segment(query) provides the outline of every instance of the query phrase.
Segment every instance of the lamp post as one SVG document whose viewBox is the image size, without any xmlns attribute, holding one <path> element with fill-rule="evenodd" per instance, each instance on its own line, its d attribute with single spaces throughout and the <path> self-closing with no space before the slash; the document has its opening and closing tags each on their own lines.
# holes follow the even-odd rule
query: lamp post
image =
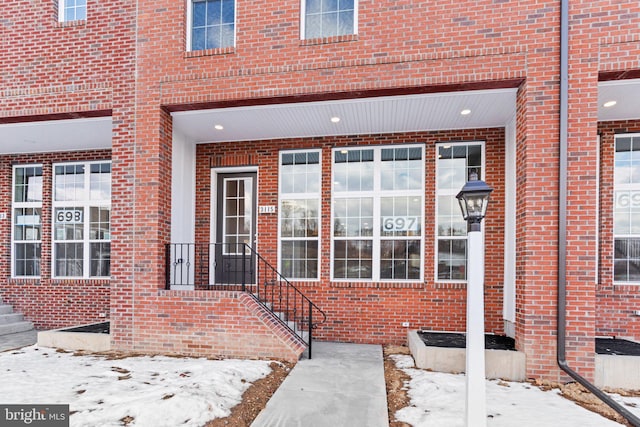
<svg viewBox="0 0 640 427">
<path fill-rule="evenodd" d="M 466 320 L 467 324 L 466 339 L 466 402 L 465 423 L 466 427 L 486 427 L 485 356 L 484 327 L 484 250 L 483 237 L 481 231 L 481 222 L 485 216 L 490 194 L 494 190 L 483 181 L 479 180 L 476 172 L 471 172 L 468 181 L 457 195 L 463 217 L 467 222 L 468 233 L 467 270 L 467 313 Z"/>
</svg>

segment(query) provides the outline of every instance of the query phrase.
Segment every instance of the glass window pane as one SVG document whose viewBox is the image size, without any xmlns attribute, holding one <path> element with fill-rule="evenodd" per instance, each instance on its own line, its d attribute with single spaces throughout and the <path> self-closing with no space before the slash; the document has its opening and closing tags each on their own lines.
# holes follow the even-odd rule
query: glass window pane
<svg viewBox="0 0 640 427">
<path fill-rule="evenodd" d="M 305 9 L 307 14 L 314 13 L 320 13 L 321 11 L 322 0 L 306 0 Z"/>
<path fill-rule="evenodd" d="M 90 277 L 108 277 L 110 274 L 110 243 L 92 243 L 90 246 L 91 255 L 90 256 Z"/>
<path fill-rule="evenodd" d="M 205 28 L 194 28 L 192 32 L 192 38 L 191 42 L 192 46 L 191 45 L 192 50 L 202 50 L 206 49 L 206 32 Z"/>
<path fill-rule="evenodd" d="M 318 38 L 322 37 L 322 26 L 321 28 L 322 16 L 320 15 L 307 15 L 305 25 L 305 38 L 307 39 Z"/>
<path fill-rule="evenodd" d="M 193 4 L 192 14 L 193 28 L 201 27 L 205 26 L 206 22 L 206 11 L 207 3 L 203 1 L 194 1 Z"/>
<path fill-rule="evenodd" d="M 83 277 L 83 243 L 57 243 L 54 245 L 55 251 L 55 275 L 58 277 Z"/>
<path fill-rule="evenodd" d="M 207 4 L 206 11 L 206 21 L 208 26 L 215 25 L 220 25 L 222 18 L 222 0 L 208 0 L 206 4 Z"/>
<path fill-rule="evenodd" d="M 338 35 L 338 13 L 334 12 L 329 13 L 324 13 L 322 16 L 321 27 L 322 25 L 322 37 L 329 37 Z"/>
<path fill-rule="evenodd" d="M 337 11 L 338 9 L 338 0 L 322 0 L 322 12 L 326 12 Z"/>
<path fill-rule="evenodd" d="M 235 0 L 222 0 L 222 23 L 229 24 L 233 24 L 235 20 Z"/>
</svg>

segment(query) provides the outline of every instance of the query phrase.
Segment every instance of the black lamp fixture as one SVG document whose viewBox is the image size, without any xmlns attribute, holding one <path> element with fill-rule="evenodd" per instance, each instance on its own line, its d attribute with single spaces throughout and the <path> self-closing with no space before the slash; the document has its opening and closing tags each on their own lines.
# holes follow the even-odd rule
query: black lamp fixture
<svg viewBox="0 0 640 427">
<path fill-rule="evenodd" d="M 494 189 L 490 187 L 483 181 L 478 179 L 478 175 L 476 171 L 472 171 L 469 175 L 469 179 L 457 195 L 457 198 L 462 212 L 463 218 L 467 221 L 468 227 L 468 231 L 481 231 L 481 221 L 485 217 L 489 200 L 490 194 Z"/>
</svg>

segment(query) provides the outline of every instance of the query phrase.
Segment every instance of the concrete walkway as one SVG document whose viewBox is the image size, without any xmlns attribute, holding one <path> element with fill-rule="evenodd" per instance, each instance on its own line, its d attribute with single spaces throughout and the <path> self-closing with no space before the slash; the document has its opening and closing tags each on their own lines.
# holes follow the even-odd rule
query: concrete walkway
<svg viewBox="0 0 640 427">
<path fill-rule="evenodd" d="M 302 359 L 294 368 L 250 427 L 388 427 L 387 404 L 382 350 L 381 346 L 374 345 L 313 342 L 313 359 Z"/>
<path fill-rule="evenodd" d="M 7 335 L 0 336 L 0 352 L 2 352 L 18 348 L 35 344 L 37 341 L 37 330 L 30 330 L 30 331 L 15 333 Z"/>
</svg>

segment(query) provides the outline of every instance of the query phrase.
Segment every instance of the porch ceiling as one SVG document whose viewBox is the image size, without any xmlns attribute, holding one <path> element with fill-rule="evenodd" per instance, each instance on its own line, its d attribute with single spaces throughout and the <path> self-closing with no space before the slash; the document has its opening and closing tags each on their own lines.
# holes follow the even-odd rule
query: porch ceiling
<svg viewBox="0 0 640 427">
<path fill-rule="evenodd" d="M 502 127 L 514 117 L 517 88 L 457 92 L 403 95 L 353 99 L 235 107 L 172 112 L 174 129 L 188 140 L 197 143 L 231 141 L 243 141 L 285 138 L 369 134 L 451 129 L 462 129 L 488 127 Z M 332 122 L 333 117 L 340 118 L 339 122 Z M 467 115 L 460 114 L 464 110 L 470 110 Z M 218 124 L 224 129 L 215 129 Z"/>
<path fill-rule="evenodd" d="M 198 143 L 213 142 L 376 133 L 384 133 L 505 126 L 514 116 L 517 88 L 506 88 L 440 93 L 388 96 L 382 97 L 250 106 L 173 112 L 174 128 L 189 141 Z M 14 123 L 0 122 L 0 154 L 9 154 L 107 148 L 111 148 L 112 120 L 110 116 L 98 117 L 48 120 Z M 640 79 L 599 81 L 598 106 L 598 119 L 602 121 L 640 119 Z M 605 108 L 604 103 L 613 100 L 617 101 L 613 107 Z M 339 123 L 332 123 L 331 117 L 340 117 Z M 471 110 L 469 115 L 459 114 L 465 109 Z M 223 125 L 223 130 L 214 129 L 216 124 Z"/>
<path fill-rule="evenodd" d="M 111 148 L 112 119 L 109 115 L 104 117 L 55 120 L 0 124 L 0 154 L 8 154 L 64 151 Z"/>
<path fill-rule="evenodd" d="M 604 81 L 599 83 L 598 100 L 598 119 L 601 121 L 606 121 L 636 119 L 640 118 L 640 79 L 630 79 L 628 80 L 620 80 Z M 604 107 L 604 103 L 616 100 L 616 104 L 610 107 Z"/>
</svg>

